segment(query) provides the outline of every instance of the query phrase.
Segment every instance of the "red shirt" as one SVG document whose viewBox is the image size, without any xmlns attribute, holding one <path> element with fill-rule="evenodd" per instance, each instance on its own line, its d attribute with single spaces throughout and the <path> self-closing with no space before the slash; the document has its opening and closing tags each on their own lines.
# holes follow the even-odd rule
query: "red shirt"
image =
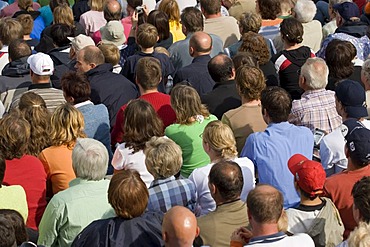
<svg viewBox="0 0 370 247">
<path fill-rule="evenodd" d="M 33 156 L 25 155 L 19 159 L 6 160 L 6 169 L 4 178 L 3 183 L 5 185 L 21 185 L 24 189 L 26 193 L 27 200 L 29 213 L 28 212 L 27 226 L 31 228 L 36 230 L 40 222 L 45 209 L 47 204 L 46 199 L 46 179 L 47 177 L 43 166 L 40 160 Z"/>
</svg>

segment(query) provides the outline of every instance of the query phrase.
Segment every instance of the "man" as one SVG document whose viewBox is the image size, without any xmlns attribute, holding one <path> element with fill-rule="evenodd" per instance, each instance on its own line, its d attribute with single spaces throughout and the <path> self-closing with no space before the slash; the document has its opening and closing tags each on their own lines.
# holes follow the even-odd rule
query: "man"
<svg viewBox="0 0 370 247">
<path fill-rule="evenodd" d="M 197 219 L 200 230 L 200 236 L 203 241 L 203 245 L 210 246 L 229 246 L 231 233 L 237 228 L 248 225 L 248 219 L 246 207 L 246 203 L 240 200 L 240 196 L 243 186 L 243 175 L 240 166 L 236 163 L 232 161 L 221 161 L 221 162 L 214 164 L 209 173 L 209 186 L 212 198 L 215 200 L 217 206 L 215 211 L 211 212 L 208 214 Z"/>
<path fill-rule="evenodd" d="M 223 114 L 229 110 L 237 108 L 241 105 L 241 100 L 236 87 L 235 78 L 235 69 L 232 60 L 227 55 L 221 54 L 211 59 L 208 64 L 208 70 L 211 77 L 216 83 L 211 91 L 201 97 L 203 104 L 207 105 L 208 108 L 211 114 L 215 115 L 219 119 L 221 119 Z"/>
<path fill-rule="evenodd" d="M 311 247 L 315 246 L 313 240 L 307 234 L 301 233 L 288 237 L 286 234 L 278 229 L 278 222 L 283 213 L 283 196 L 280 191 L 269 185 L 258 185 L 255 189 L 250 192 L 247 199 L 248 214 L 252 230 L 250 231 L 245 228 L 241 228 L 235 232 L 232 237 L 232 242 L 231 246 L 242 246 L 241 243 L 247 243 L 252 246 L 294 246 Z"/>
<path fill-rule="evenodd" d="M 215 83 L 211 77 L 208 71 L 208 63 L 211 59 L 210 54 L 212 47 L 212 39 L 209 34 L 200 31 L 194 33 L 190 39 L 189 44 L 189 54 L 194 58 L 191 64 L 182 68 L 178 70 L 174 78 L 174 84 L 176 84 L 185 81 L 189 82 L 192 87 L 196 89 L 199 95 L 202 95 L 212 90 Z"/>
<path fill-rule="evenodd" d="M 331 199 L 337 207 L 345 227 L 344 238 L 346 239 L 351 231 L 354 229 L 357 224 L 354 218 L 352 211 L 353 197 L 352 199 L 350 187 L 351 189 L 355 183 L 364 176 L 370 176 L 370 130 L 364 127 L 360 122 L 355 119 L 349 119 L 343 123 L 347 127 L 343 131 L 346 141 L 345 148 L 345 152 L 348 162 L 347 170 L 327 178 L 324 187 L 324 194 Z"/>
<path fill-rule="evenodd" d="M 176 121 L 176 115 L 174 111 L 171 106 L 170 99 L 169 95 L 158 92 L 158 85 L 161 81 L 162 75 L 161 70 L 161 66 L 160 61 L 153 57 L 144 57 L 139 60 L 137 64 L 136 85 L 138 86 L 140 93 L 140 98 L 145 100 L 149 102 L 153 107 L 156 111 L 163 122 L 165 128 L 166 127 L 172 124 Z M 117 115 L 116 123 L 111 133 L 111 139 L 113 146 L 117 143 L 121 143 L 123 135 L 122 125 L 124 122 L 124 111 L 128 105 L 126 104 L 119 108 Z"/>
<path fill-rule="evenodd" d="M 137 98 L 138 94 L 135 86 L 122 75 L 111 72 L 112 68 L 111 64 L 104 63 L 105 59 L 103 54 L 98 47 L 92 46 L 87 46 L 77 53 L 77 60 L 75 68 L 81 73 L 85 73 L 91 86 L 91 101 L 95 104 L 104 104 L 108 109 L 111 127 L 115 125 L 116 115 L 120 107 L 132 99 Z"/>
<path fill-rule="evenodd" d="M 179 247 L 192 247 L 194 239 L 199 235 L 199 226 L 198 228 L 195 215 L 188 209 L 184 207 L 180 206 L 176 206 L 172 208 L 165 214 L 162 225 L 162 237 L 165 243 L 166 247 L 178 246 Z"/>
<path fill-rule="evenodd" d="M 62 90 L 57 89 L 53 88 L 49 77 L 53 74 L 54 69 L 54 65 L 52 60 L 49 55 L 42 53 L 38 53 L 28 57 L 27 62 L 30 67 L 30 73 L 32 84 L 28 88 L 24 88 L 24 92 L 19 94 L 13 98 L 13 100 L 10 106 L 11 109 L 16 108 L 18 105 L 20 98 L 23 94 L 25 92 L 33 92 L 41 96 L 44 100 L 49 111 L 52 112 L 61 104 L 65 103 L 65 101 Z"/>
<path fill-rule="evenodd" d="M 242 0 L 224 0 L 222 2 L 225 7 L 228 8 L 229 15 L 234 17 L 237 21 L 241 17 L 243 13 L 250 12 L 255 12 L 256 4 L 254 1 Z"/>
<path fill-rule="evenodd" d="M 199 31 L 203 31 L 204 27 L 204 22 L 202 12 L 198 8 L 194 7 L 188 7 L 183 10 L 181 15 L 182 31 L 187 36 L 185 40 L 178 41 L 171 45 L 168 50 L 171 55 L 170 57 L 176 71 L 183 67 L 187 66 L 191 63 L 193 59 L 188 51 L 190 38 L 195 32 Z M 220 53 L 223 53 L 223 43 L 221 39 L 217 35 L 211 34 L 212 42 L 212 47 L 210 55 L 212 57 Z"/>
<path fill-rule="evenodd" d="M 204 26 L 204 32 L 211 33 L 219 36 L 223 42 L 224 48 L 229 46 L 234 43 L 238 42 L 240 35 L 238 26 L 237 21 L 234 17 L 228 16 L 222 16 L 220 11 L 221 9 L 221 0 L 201 0 L 200 3 L 201 10 L 206 19 Z"/>
<path fill-rule="evenodd" d="M 39 233 L 38 244 L 48 246 L 70 246 L 77 235 L 88 225 L 95 220 L 112 217 L 116 214 L 108 202 L 107 193 L 109 184 L 109 180 L 104 180 L 108 165 L 108 152 L 102 143 L 93 139 L 87 138 L 83 139 L 78 139 L 72 153 L 72 163 L 73 169 L 76 175 L 76 179 L 72 180 L 69 188 L 54 195 L 48 205 L 45 211 L 39 226 Z"/>
<path fill-rule="evenodd" d="M 333 5 L 333 9 L 336 13 L 336 23 L 338 27 L 335 31 L 335 33 L 328 36 L 323 42 L 320 50 L 316 54 L 318 57 L 325 58 L 325 53 L 327 45 L 334 39 L 346 40 L 352 43 L 356 47 L 357 53 L 357 58 L 364 61 L 370 53 L 370 41 L 366 34 L 367 24 L 360 21 L 360 11 L 358 7 L 355 3 L 351 2 L 345 2 Z"/>
<path fill-rule="evenodd" d="M 90 45 L 94 46 L 95 44 L 92 38 L 83 34 L 79 34 L 78 36 L 74 37 L 69 37 L 70 42 L 71 40 L 71 45 L 70 49 L 69 56 L 72 61 L 73 64 L 75 64 L 76 57 L 78 52 L 85 47 Z"/>
<path fill-rule="evenodd" d="M 257 132 L 252 134 L 248 137 L 245 145 L 241 153 L 240 157 L 248 157 L 255 165 L 260 183 L 270 184 L 282 192 L 284 196 L 284 208 L 288 208 L 297 206 L 300 200 L 298 193 L 294 188 L 293 177 L 288 168 L 287 163 L 290 157 L 294 154 L 299 153 L 307 157 L 312 157 L 314 140 L 312 132 L 306 127 L 293 125 L 287 122 L 289 114 L 291 110 L 292 103 L 288 93 L 283 89 L 279 87 L 268 87 L 262 91 L 261 96 L 262 113 L 264 120 L 268 126 L 264 132 Z"/>
<path fill-rule="evenodd" d="M 289 122 L 299 126 L 305 126 L 311 129 L 312 133 L 317 128 L 326 132 L 329 133 L 341 125 L 341 118 L 338 114 L 335 107 L 335 102 L 334 91 L 326 90 L 325 88 L 328 82 L 328 78 L 329 70 L 324 60 L 320 58 L 309 58 L 301 68 L 301 72 L 299 76 L 299 85 L 304 91 L 300 100 L 293 100 L 291 113 L 289 117 Z"/>
</svg>

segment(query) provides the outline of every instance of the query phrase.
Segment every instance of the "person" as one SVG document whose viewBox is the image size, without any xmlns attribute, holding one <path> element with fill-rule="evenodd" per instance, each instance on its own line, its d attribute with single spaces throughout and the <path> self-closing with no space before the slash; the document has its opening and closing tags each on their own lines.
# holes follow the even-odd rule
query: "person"
<svg viewBox="0 0 370 247">
<path fill-rule="evenodd" d="M 249 219 L 252 230 L 250 231 L 245 228 L 241 228 L 235 231 L 232 236 L 231 247 L 242 246 L 243 243 L 247 243 L 252 246 L 298 246 L 311 247 L 316 246 L 310 236 L 304 233 L 299 233 L 292 236 L 288 236 L 278 228 L 278 222 L 283 212 L 283 203 L 284 199 L 282 193 L 275 188 L 269 185 L 257 185 L 255 189 L 248 193 L 247 204 Z"/>
<path fill-rule="evenodd" d="M 17 246 L 16 239 L 16 234 L 10 220 L 5 218 L 6 217 L 0 217 L 0 232 L 1 232 L 0 237 L 0 241 L 4 247 L 15 247 Z"/>
<path fill-rule="evenodd" d="M 255 12 L 256 4 L 256 3 L 252 1 L 242 0 L 226 0 L 228 1 L 223 1 L 223 5 L 228 9 L 229 15 L 234 17 L 237 20 L 239 20 L 243 14 L 244 13 L 251 12 Z"/>
<path fill-rule="evenodd" d="M 280 25 L 283 20 L 283 19 L 277 17 L 280 15 L 281 11 L 281 1 L 279 0 L 257 0 L 256 3 L 256 12 L 261 15 L 262 19 L 262 25 L 259 31 L 259 34 L 268 39 L 273 40 L 279 33 L 279 31 Z"/>
<path fill-rule="evenodd" d="M 234 109 L 240 106 L 241 102 L 240 97 L 237 91 L 235 81 L 235 70 L 233 62 L 227 55 L 223 54 L 219 54 L 211 59 L 208 63 L 208 71 L 215 84 L 211 91 L 201 96 L 202 103 L 207 106 L 211 114 L 213 114 L 219 119 L 221 119 L 222 115 L 229 110 Z"/>
<path fill-rule="evenodd" d="M 143 1 L 141 0 L 127 0 L 126 10 L 127 16 L 121 19 L 121 22 L 124 28 L 124 33 L 127 38 L 128 38 L 131 30 L 133 26 L 131 25 L 133 24 L 131 19 L 135 12 L 136 8 L 143 5 Z M 124 6 L 122 6 L 120 7 L 124 8 Z M 143 16 L 142 18 L 144 18 Z"/>
<path fill-rule="evenodd" d="M 255 165 L 260 183 L 265 183 L 274 186 L 281 191 L 284 196 L 284 208 L 288 208 L 296 206 L 299 202 L 299 195 L 295 190 L 293 184 L 293 176 L 286 165 L 289 158 L 296 153 L 300 153 L 307 157 L 311 157 L 313 153 L 313 148 L 314 140 L 312 132 L 306 127 L 302 126 L 296 126 L 287 122 L 292 105 L 289 95 L 285 90 L 279 87 L 268 87 L 261 92 L 261 103 L 263 119 L 268 126 L 264 132 L 257 132 L 250 135 L 247 139 L 244 147 L 241 153 L 240 157 L 248 157 Z"/>
<path fill-rule="evenodd" d="M 33 243 L 28 234 L 29 229 L 27 229 L 25 223 L 24 219 L 21 214 L 17 211 L 12 209 L 0 209 L 0 217 L 3 218 L 7 219 L 11 224 L 16 234 L 16 246 L 21 246 L 24 242 L 28 243 L 32 242 Z"/>
<path fill-rule="evenodd" d="M 306 126 L 313 132 L 317 129 L 323 130 L 327 133 L 330 133 L 341 125 L 341 118 L 338 114 L 335 107 L 335 101 L 334 92 L 324 88 L 327 86 L 329 70 L 324 60 L 320 58 L 309 58 L 301 68 L 299 78 L 299 85 L 304 91 L 304 92 L 299 100 L 293 100 L 291 113 L 288 119 L 290 123 L 300 126 Z"/>
<path fill-rule="evenodd" d="M 311 49 L 307 46 L 301 44 L 303 40 L 303 26 L 296 18 L 290 18 L 284 19 L 280 26 L 281 37 L 283 41 L 284 45 L 284 49 L 272 57 L 272 61 L 279 76 L 279 79 L 281 83 L 281 87 L 288 91 L 291 96 L 293 100 L 301 98 L 303 91 L 299 84 L 299 76 L 296 72 L 301 69 L 301 68 L 308 58 L 315 57 L 315 55 Z"/>
<path fill-rule="evenodd" d="M 160 61 L 155 58 L 151 57 L 144 57 L 138 61 L 137 66 L 137 70 L 141 72 L 136 74 L 136 84 L 138 87 L 141 95 L 139 98 L 144 100 L 150 103 L 155 110 L 162 121 L 164 128 L 172 124 L 176 121 L 176 114 L 171 106 L 170 100 L 170 96 L 164 93 L 158 92 L 158 85 L 161 81 L 161 75 L 162 77 Z M 128 104 L 124 104 L 119 110 L 117 114 L 116 122 L 113 128 L 111 133 L 112 145 L 115 145 L 117 143 L 121 143 L 124 132 L 122 126 L 125 120 L 124 112 Z"/>
<path fill-rule="evenodd" d="M 240 196 L 243 186 L 243 176 L 242 171 L 239 165 L 232 161 L 220 161 L 212 166 L 209 173 L 209 188 L 212 198 L 214 199 L 217 206 L 215 210 L 204 216 L 197 218 L 198 225 L 200 229 L 200 235 L 204 245 L 215 246 L 229 246 L 230 238 L 231 233 L 237 228 L 248 225 L 247 208 L 245 202 L 241 200 Z"/>
<path fill-rule="evenodd" d="M 183 165 L 180 172 L 182 176 L 187 178 L 195 168 L 202 167 L 209 163 L 209 158 L 202 148 L 202 140 L 200 136 L 203 132 L 206 125 L 210 122 L 218 119 L 213 115 L 211 115 L 205 106 L 201 104 L 200 98 L 197 92 L 193 87 L 179 84 L 174 87 L 171 92 L 171 105 L 176 113 L 177 119 L 176 123 L 169 126 L 165 129 L 165 135 L 171 139 L 182 148 Z"/>
<path fill-rule="evenodd" d="M 196 214 L 196 191 L 193 182 L 188 179 L 175 179 L 175 175 L 179 172 L 182 164 L 182 155 L 181 148 L 174 142 L 170 139 L 165 137 L 152 137 L 146 144 L 144 151 L 145 157 L 145 165 L 149 172 L 154 178 L 148 189 L 149 191 L 149 198 L 147 210 L 150 211 L 161 211 L 165 213 L 173 207 L 176 206 L 182 206 L 186 207 Z"/>
<path fill-rule="evenodd" d="M 43 213 L 47 204 L 46 199 L 46 174 L 40 160 L 33 156 L 27 154 L 30 137 L 30 124 L 16 111 L 0 119 L 0 152 L 5 160 L 6 164 L 6 168 L 4 177 L 2 183 L 5 186 L 18 185 L 22 186 L 26 194 L 27 203 L 28 207 L 28 217 L 24 219 L 27 226 L 37 231 L 37 229 Z M 27 215 L 23 214 L 25 218 Z"/>
<path fill-rule="evenodd" d="M 146 247 L 147 246 L 159 247 L 164 245 L 161 234 L 161 225 L 163 218 L 163 213 L 155 212 L 144 212 L 147 207 L 149 194 L 146 185 L 141 179 L 137 171 L 128 169 L 113 175 L 108 188 L 108 200 L 116 214 L 116 217 L 94 221 L 78 234 L 71 246 L 76 247 L 90 246 L 92 247 L 99 246 L 102 242 L 109 245 Z"/>
<path fill-rule="evenodd" d="M 149 172 L 145 164 L 145 156 L 144 151 L 146 143 L 154 136 L 163 136 L 163 124 L 150 103 L 142 99 L 137 99 L 129 102 L 124 112 L 125 120 L 120 124 L 124 133 L 122 137 L 122 143 L 118 144 L 112 160 L 112 164 L 115 170 L 132 169 L 137 170 L 145 184 L 149 187 L 154 178 Z"/>
<path fill-rule="evenodd" d="M 48 205 L 45 211 L 39 226 L 39 233 L 38 244 L 48 246 L 70 246 L 78 233 L 93 221 L 100 219 L 113 217 L 115 214 L 108 202 L 107 193 L 109 184 L 109 180 L 104 179 L 107 170 L 109 159 L 108 153 L 105 146 L 100 142 L 96 140 L 88 138 L 78 138 L 72 153 L 72 165 L 76 178 L 70 181 L 70 187 L 53 196 Z"/>
<path fill-rule="evenodd" d="M 12 17 L 14 14 L 15 13 L 20 10 L 19 6 L 18 5 L 18 0 L 15 0 L 14 2 L 5 7 L 1 9 L 0 14 L 0 18 L 7 17 Z M 38 10 L 40 8 L 40 4 L 36 2 L 32 2 L 32 7 L 34 10 Z"/>
<path fill-rule="evenodd" d="M 176 0 L 162 0 L 159 5 L 158 8 L 159 11 L 162 11 L 167 14 L 167 15 L 169 19 L 170 31 L 172 34 L 173 38 L 173 42 L 176 42 L 185 39 L 185 36 L 182 31 L 182 25 L 180 21 L 180 10 L 178 4 Z"/>
<path fill-rule="evenodd" d="M 104 56 L 98 47 L 92 46 L 87 46 L 77 52 L 76 64 L 75 67 L 79 73 L 85 73 L 90 84 L 91 88 L 90 100 L 95 104 L 104 104 L 108 109 L 111 128 L 115 123 L 116 115 L 120 107 L 132 99 L 137 99 L 138 93 L 134 85 L 124 77 L 121 75 L 111 72 L 113 65 L 104 63 Z"/>
<path fill-rule="evenodd" d="M 158 34 L 159 38 L 155 45 L 154 44 L 154 48 L 161 47 L 168 49 L 173 43 L 173 37 L 174 39 L 172 32 L 170 32 L 170 27 L 169 18 L 167 14 L 163 11 L 158 10 L 154 10 L 149 13 L 149 14 L 147 18 L 147 23 L 151 24 L 156 27 Z"/>
<path fill-rule="evenodd" d="M 104 44 L 99 45 L 99 49 L 101 50 L 103 54 L 105 59 L 105 63 L 108 63 L 112 65 L 113 67 L 112 72 L 118 74 L 120 74 L 122 68 L 119 64 L 120 57 L 120 53 L 118 48 L 116 45 L 107 43 L 109 44 L 104 43 Z"/>
<path fill-rule="evenodd" d="M 64 190 L 69 187 L 68 183 L 76 177 L 72 165 L 72 151 L 77 139 L 86 137 L 84 130 L 84 122 L 82 113 L 68 103 L 59 106 L 54 112 L 51 117 L 51 130 L 50 134 L 51 140 L 51 146 L 43 150 L 38 157 L 41 161 L 47 174 L 48 184 L 48 196 L 52 197 L 52 195 L 56 194 L 60 191 Z"/>
<path fill-rule="evenodd" d="M 205 17 L 204 32 L 214 34 L 220 37 L 223 43 L 223 47 L 225 48 L 238 41 L 240 37 L 240 33 L 239 33 L 237 21 L 234 17 L 230 16 L 221 16 L 221 0 L 214 1 L 208 0 L 200 0 L 200 7 L 202 12 Z"/>
<path fill-rule="evenodd" d="M 17 17 L 16 19 L 20 22 L 23 27 L 23 40 L 25 40 L 28 45 L 33 49 L 39 42 L 39 40 L 30 38 L 30 35 L 32 31 L 34 23 L 32 16 L 28 14 L 22 14 L 18 16 Z"/>
<path fill-rule="evenodd" d="M 244 65 L 259 68 L 257 58 L 253 56 L 254 55 L 250 52 L 238 52 L 232 59 L 236 71 L 241 67 Z"/>
<path fill-rule="evenodd" d="M 195 184 L 197 195 L 197 204 L 201 211 L 201 215 L 205 215 L 215 210 L 217 205 L 208 186 L 208 176 L 214 164 L 223 160 L 232 160 L 240 166 L 243 177 L 243 183 L 242 190 L 240 193 L 240 197 L 242 201 L 246 200 L 249 191 L 254 188 L 255 180 L 253 163 L 247 158 L 237 158 L 236 143 L 232 132 L 230 128 L 219 120 L 215 120 L 207 124 L 206 128 L 204 129 L 202 137 L 203 141 L 203 148 L 211 160 L 211 163 L 203 167 L 194 169 L 189 178 Z"/>
<path fill-rule="evenodd" d="M 361 70 L 360 77 L 361 75 L 361 82 L 364 87 L 366 91 L 366 102 L 368 114 L 370 113 L 370 59 L 367 59 L 363 64 Z"/>
<path fill-rule="evenodd" d="M 162 228 L 162 236 L 165 246 L 166 247 L 176 246 L 181 247 L 192 247 L 194 239 L 198 236 L 200 231 L 197 225 L 196 217 L 194 215 L 190 210 L 184 207 L 180 206 L 175 206 L 168 210 L 163 219 Z"/>
<path fill-rule="evenodd" d="M 71 45 L 70 49 L 69 56 L 72 61 L 71 63 L 71 67 L 74 67 L 75 66 L 77 53 L 85 47 L 88 46 L 93 46 L 95 45 L 94 42 L 90 36 L 87 36 L 83 34 L 80 34 L 75 37 L 70 37 Z"/>
<path fill-rule="evenodd" d="M 211 37 L 207 33 L 199 31 L 193 34 L 189 41 L 189 51 L 190 55 L 194 58 L 191 64 L 182 68 L 177 71 L 173 81 L 175 85 L 183 81 L 187 81 L 194 88 L 195 88 L 199 95 L 202 95 L 211 91 L 215 83 L 210 75 L 207 67 L 210 60 L 211 60 L 210 53 L 212 46 L 212 41 Z"/>
<path fill-rule="evenodd" d="M 102 0 L 89 0 L 88 3 L 90 10 L 86 12 L 81 15 L 79 21 L 82 26 L 85 30 L 85 34 L 88 36 L 92 36 L 94 32 L 95 32 L 105 25 L 107 21 L 105 20 L 103 11 L 104 3 Z"/>
</svg>

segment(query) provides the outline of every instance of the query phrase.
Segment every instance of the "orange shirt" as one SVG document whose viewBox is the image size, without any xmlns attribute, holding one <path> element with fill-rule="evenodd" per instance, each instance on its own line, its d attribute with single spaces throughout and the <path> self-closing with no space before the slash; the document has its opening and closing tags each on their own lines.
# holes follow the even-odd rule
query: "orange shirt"
<svg viewBox="0 0 370 247">
<path fill-rule="evenodd" d="M 283 20 L 284 19 L 277 18 L 274 20 L 262 20 L 262 26 L 274 26 L 280 24 Z"/>
</svg>

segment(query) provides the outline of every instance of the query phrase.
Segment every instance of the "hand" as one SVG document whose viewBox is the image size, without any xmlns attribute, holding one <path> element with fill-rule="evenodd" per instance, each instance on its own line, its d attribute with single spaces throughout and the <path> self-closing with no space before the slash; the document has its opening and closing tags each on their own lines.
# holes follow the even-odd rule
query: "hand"
<svg viewBox="0 0 370 247">
<path fill-rule="evenodd" d="M 149 11 L 147 7 L 148 6 L 144 4 L 143 6 L 142 4 L 144 12 L 147 17 L 149 15 Z"/>
<path fill-rule="evenodd" d="M 135 10 L 132 16 L 131 15 L 132 26 L 137 26 L 138 20 L 138 15 L 136 11 Z"/>
<path fill-rule="evenodd" d="M 242 243 L 244 245 L 245 245 L 249 242 L 253 235 L 251 231 L 244 227 L 242 227 L 237 229 L 232 233 L 231 237 L 231 241 L 236 241 Z"/>
</svg>

